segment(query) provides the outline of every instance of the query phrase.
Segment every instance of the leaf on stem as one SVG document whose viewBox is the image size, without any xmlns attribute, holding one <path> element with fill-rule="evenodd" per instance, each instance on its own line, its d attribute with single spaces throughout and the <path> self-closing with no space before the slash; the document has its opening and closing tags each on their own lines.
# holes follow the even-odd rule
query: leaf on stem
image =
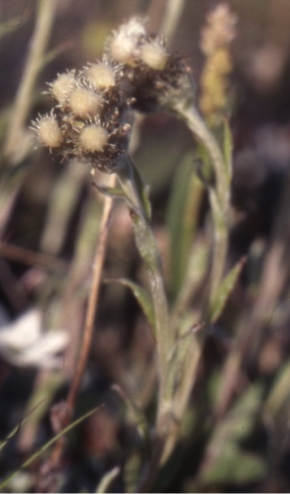
<svg viewBox="0 0 290 494">
<path fill-rule="evenodd" d="M 111 385 L 111 389 L 117 392 L 117 394 L 121 397 L 130 413 L 132 420 L 135 425 L 139 435 L 146 444 L 148 444 L 149 438 L 149 426 L 146 418 L 143 412 L 139 406 L 133 401 L 128 396 L 122 389 L 121 387 L 116 384 L 112 386 Z"/>
<path fill-rule="evenodd" d="M 131 162 L 133 173 L 135 185 L 139 196 L 142 201 L 143 208 L 146 213 L 148 219 L 150 219 L 152 214 L 151 204 L 148 195 L 148 187 L 144 185 L 143 181 L 139 172 L 135 165 Z"/>
<path fill-rule="evenodd" d="M 221 314 L 234 288 L 236 284 L 242 269 L 245 263 L 246 259 L 244 256 L 232 269 L 226 276 L 223 280 L 219 288 L 217 296 L 215 300 L 212 305 L 210 313 L 210 322 L 215 323 Z"/>
<path fill-rule="evenodd" d="M 203 185 L 195 172 L 193 164 L 193 155 L 191 151 L 184 156 L 182 161 L 178 166 L 173 184 L 167 216 L 167 220 L 170 236 L 170 258 L 171 290 L 172 296 L 175 298 L 183 285 L 188 266 L 190 251 L 197 225 L 203 189 Z"/>
</svg>

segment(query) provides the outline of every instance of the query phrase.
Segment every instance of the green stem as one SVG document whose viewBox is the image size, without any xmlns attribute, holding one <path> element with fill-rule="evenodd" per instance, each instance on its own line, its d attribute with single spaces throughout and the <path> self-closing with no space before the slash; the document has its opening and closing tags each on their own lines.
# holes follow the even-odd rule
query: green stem
<svg viewBox="0 0 290 494">
<path fill-rule="evenodd" d="M 152 298 L 155 316 L 155 323 L 159 385 L 156 432 L 159 439 L 164 439 L 167 433 L 172 402 L 173 386 L 171 381 L 168 377 L 174 340 L 172 332 L 170 330 L 167 299 L 164 286 L 160 255 L 158 247 L 149 222 L 144 203 L 144 190 L 140 190 L 140 185 L 136 181 L 132 162 L 128 158 L 121 168 L 118 174 L 119 181 L 129 203 L 134 206 L 131 213 L 137 247 L 144 262 L 150 269 L 151 273 L 149 278 Z"/>
</svg>

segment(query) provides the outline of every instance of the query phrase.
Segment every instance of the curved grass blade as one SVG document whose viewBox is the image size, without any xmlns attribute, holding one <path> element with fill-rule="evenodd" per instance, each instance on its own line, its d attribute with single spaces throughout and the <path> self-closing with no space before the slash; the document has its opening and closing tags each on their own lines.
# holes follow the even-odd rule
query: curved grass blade
<svg viewBox="0 0 290 494">
<path fill-rule="evenodd" d="M 53 445 L 59 439 L 82 422 L 95 413 L 103 407 L 103 405 L 97 407 L 83 415 L 79 418 L 73 422 L 50 440 L 47 442 L 40 448 L 21 465 L 19 469 L 16 470 L 3 480 L 0 484 L 0 491 L 2 492 L 3 490 L 12 479 L 17 476 L 18 473 L 28 467 L 32 463 L 43 453 Z"/>
<path fill-rule="evenodd" d="M 105 474 L 98 485 L 98 486 L 95 492 L 98 493 L 105 493 L 107 492 L 110 485 L 120 472 L 120 467 L 115 467 Z"/>
</svg>

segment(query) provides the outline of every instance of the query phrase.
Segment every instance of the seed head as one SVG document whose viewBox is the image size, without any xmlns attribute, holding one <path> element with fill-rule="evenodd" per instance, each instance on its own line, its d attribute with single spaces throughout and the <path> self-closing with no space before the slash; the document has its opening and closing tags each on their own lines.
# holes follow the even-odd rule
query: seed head
<svg viewBox="0 0 290 494">
<path fill-rule="evenodd" d="M 237 19 L 236 15 L 232 13 L 229 7 L 226 3 L 220 3 L 215 9 L 211 11 L 207 17 L 207 25 L 202 29 L 201 36 L 201 48 L 203 53 L 208 56 L 215 52 L 218 49 L 223 48 L 227 48 L 236 35 L 236 27 Z"/>
<path fill-rule="evenodd" d="M 48 114 L 38 118 L 33 124 L 31 128 L 37 133 L 37 137 L 40 143 L 44 146 L 53 149 L 60 147 L 62 143 L 63 139 L 62 133 L 56 118 L 54 114 Z"/>
<path fill-rule="evenodd" d="M 106 129 L 99 125 L 91 124 L 93 125 L 86 126 L 81 132 L 79 138 L 79 144 L 82 149 L 86 152 L 92 153 L 102 151 L 107 143 L 109 135 Z"/>
<path fill-rule="evenodd" d="M 138 64 L 140 51 L 140 47 L 147 34 L 144 25 L 140 20 L 133 18 L 127 23 L 122 25 L 119 30 L 114 32 L 112 36 L 107 43 L 107 50 L 110 57 L 117 62 L 134 67 Z"/>
<path fill-rule="evenodd" d="M 113 68 L 109 65 L 102 62 L 89 65 L 84 71 L 84 75 L 93 88 L 99 90 L 106 90 L 112 87 L 116 84 L 115 74 Z"/>
<path fill-rule="evenodd" d="M 72 90 L 77 86 L 77 81 L 74 75 L 74 71 L 70 71 L 62 74 L 58 74 L 57 78 L 51 83 L 49 83 L 50 88 L 49 91 L 50 93 L 57 102 L 61 104 L 64 104 Z"/>
<path fill-rule="evenodd" d="M 165 67 L 168 60 L 168 54 L 164 45 L 155 41 L 148 41 L 143 44 L 140 50 L 141 61 L 150 68 L 157 71 L 162 71 Z"/>
<path fill-rule="evenodd" d="M 93 91 L 93 90 L 81 87 L 78 87 L 71 92 L 68 99 L 68 105 L 72 112 L 77 116 L 81 118 L 86 118 L 95 116 L 100 114 L 102 108 L 103 100 L 101 96 Z"/>
</svg>

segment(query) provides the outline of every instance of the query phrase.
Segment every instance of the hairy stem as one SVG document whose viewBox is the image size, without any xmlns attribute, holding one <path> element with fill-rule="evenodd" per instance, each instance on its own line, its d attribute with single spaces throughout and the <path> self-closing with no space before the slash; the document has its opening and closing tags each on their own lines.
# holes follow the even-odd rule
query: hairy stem
<svg viewBox="0 0 290 494">
<path fill-rule="evenodd" d="M 157 413 L 156 432 L 159 439 L 163 440 L 168 431 L 170 413 L 172 402 L 173 387 L 171 382 L 169 368 L 174 340 L 172 332 L 170 330 L 167 299 L 164 286 L 160 255 L 158 247 L 152 231 L 144 204 L 144 191 L 142 191 L 134 179 L 134 170 L 132 162 L 128 159 L 118 174 L 120 184 L 129 203 L 135 206 L 131 213 L 135 235 L 136 244 L 143 261 L 149 267 L 151 272 L 149 280 L 155 316 L 155 323 L 159 385 Z"/>
</svg>

